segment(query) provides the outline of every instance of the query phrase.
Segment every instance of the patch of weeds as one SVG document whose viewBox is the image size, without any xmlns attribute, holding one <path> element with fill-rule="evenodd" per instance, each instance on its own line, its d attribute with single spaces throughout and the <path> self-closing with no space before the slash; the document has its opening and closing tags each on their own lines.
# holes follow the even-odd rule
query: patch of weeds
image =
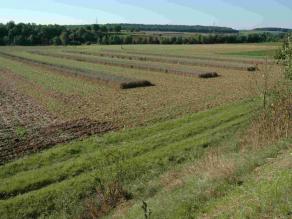
<svg viewBox="0 0 292 219">
<path fill-rule="evenodd" d="M 106 184 L 102 182 L 99 178 L 96 178 L 98 184 L 99 182 L 99 186 L 97 187 L 94 195 L 86 199 L 85 200 L 84 204 L 85 206 L 85 210 L 81 218 L 93 218 L 91 219 L 99 218 L 103 216 L 108 214 L 112 209 L 117 207 L 121 203 L 129 200 L 132 199 L 132 194 L 126 191 L 122 186 L 120 182 L 116 181 Z"/>
<path fill-rule="evenodd" d="M 24 127 L 19 127 L 21 126 L 17 127 L 15 130 L 15 133 L 18 139 L 23 139 L 27 136 L 28 132 L 28 130 Z"/>
</svg>

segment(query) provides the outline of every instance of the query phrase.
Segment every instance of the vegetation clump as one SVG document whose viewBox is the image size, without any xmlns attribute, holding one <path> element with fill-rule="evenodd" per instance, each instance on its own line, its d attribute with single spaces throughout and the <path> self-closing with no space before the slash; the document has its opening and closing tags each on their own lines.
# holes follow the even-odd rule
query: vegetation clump
<svg viewBox="0 0 292 219">
<path fill-rule="evenodd" d="M 284 65 L 284 70 L 285 78 L 291 82 L 292 80 L 292 38 L 291 40 L 292 34 L 290 34 L 284 42 L 281 49 L 278 51 L 275 58 L 279 61 L 277 62 L 280 63 Z"/>
<path fill-rule="evenodd" d="M 213 78 L 221 76 L 216 72 L 205 72 L 207 73 L 203 73 L 199 74 L 200 79 L 201 78 L 205 78 L 205 79 L 209 78 Z"/>
<path fill-rule="evenodd" d="M 94 196 L 91 197 L 86 199 L 84 204 L 85 206 L 85 210 L 81 216 L 81 218 L 88 219 L 88 218 L 95 219 L 104 216 L 109 213 L 112 209 L 116 207 L 123 202 L 130 200 L 132 197 L 132 195 L 126 191 L 118 181 L 115 181 L 106 185 L 104 185 L 100 180 L 99 185 L 96 189 Z"/>
<path fill-rule="evenodd" d="M 247 69 L 248 71 L 253 72 L 258 70 L 258 67 L 256 66 L 249 66 Z"/>
<path fill-rule="evenodd" d="M 140 80 L 138 81 L 134 81 L 124 82 L 120 84 L 120 88 L 123 89 L 129 89 L 133 88 L 142 87 L 154 86 L 155 85 L 150 82 L 151 81 L 144 80 Z"/>
<path fill-rule="evenodd" d="M 282 47 L 278 52 L 276 56 L 277 61 L 283 65 L 283 78 L 278 81 L 275 86 L 269 89 L 265 86 L 263 93 L 263 107 L 258 118 L 255 122 L 254 126 L 256 127 L 256 141 L 265 144 L 273 142 L 276 142 L 280 139 L 284 138 L 288 138 L 292 133 L 291 125 L 292 123 L 292 45 L 291 38 L 287 37 Z M 267 80 L 268 76 L 264 74 L 265 82 L 263 83 L 267 84 Z"/>
</svg>

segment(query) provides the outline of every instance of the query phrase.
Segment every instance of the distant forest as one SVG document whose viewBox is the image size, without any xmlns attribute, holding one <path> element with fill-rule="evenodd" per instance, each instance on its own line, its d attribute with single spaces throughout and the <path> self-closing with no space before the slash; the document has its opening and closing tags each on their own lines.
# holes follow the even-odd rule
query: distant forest
<svg viewBox="0 0 292 219">
<path fill-rule="evenodd" d="M 265 28 L 257 28 L 253 30 L 258 31 L 264 31 L 279 32 L 291 32 L 292 30 L 292 29 L 284 28 L 267 27 Z"/>
<path fill-rule="evenodd" d="M 275 34 L 266 32 L 242 34 L 237 31 L 230 28 L 194 26 L 166 25 L 147 25 L 131 24 L 85 25 L 74 26 L 46 25 L 26 24 L 22 23 L 16 24 L 12 21 L 5 24 L 0 24 L 0 45 L 22 45 L 26 46 L 35 45 L 70 45 L 93 44 L 178 44 L 203 44 L 226 43 L 248 43 L 271 42 L 279 41 L 285 37 L 285 33 Z M 196 34 L 179 34 L 172 36 L 162 33 L 167 31 L 180 32 L 195 32 Z M 140 32 L 139 31 L 146 31 L 145 28 L 150 31 L 160 31 L 162 34 L 152 34 Z"/>
<path fill-rule="evenodd" d="M 193 26 L 187 25 L 152 25 L 146 24 L 148 25 L 142 24 L 119 24 L 122 28 L 123 30 L 134 31 L 148 31 L 169 32 L 179 32 L 200 33 L 237 33 L 240 31 L 230 28 L 226 27 L 208 26 L 203 26 L 197 25 Z M 113 24 L 107 24 L 110 26 Z"/>
</svg>

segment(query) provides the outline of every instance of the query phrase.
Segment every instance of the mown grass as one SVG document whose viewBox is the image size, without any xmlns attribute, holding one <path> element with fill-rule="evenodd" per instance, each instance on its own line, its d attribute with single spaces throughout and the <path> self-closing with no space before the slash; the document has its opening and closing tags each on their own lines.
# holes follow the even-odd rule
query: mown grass
<svg viewBox="0 0 292 219">
<path fill-rule="evenodd" d="M 176 166 L 199 159 L 208 151 L 217 146 L 223 141 L 233 135 L 238 129 L 248 122 L 252 111 L 256 107 L 248 101 L 243 103 L 231 105 L 191 115 L 180 119 L 168 121 L 147 127 L 123 131 L 72 143 L 59 146 L 41 153 L 16 161 L 0 167 L 1 179 L 1 191 L 0 212 L 5 218 L 36 217 L 47 214 L 58 214 L 65 213 L 72 216 L 74 210 L 81 206 L 80 200 L 91 193 L 97 185 L 97 179 L 101 179 L 105 182 L 110 182 L 118 177 L 130 192 L 135 192 L 134 186 L 148 181 L 168 170 Z"/>
</svg>

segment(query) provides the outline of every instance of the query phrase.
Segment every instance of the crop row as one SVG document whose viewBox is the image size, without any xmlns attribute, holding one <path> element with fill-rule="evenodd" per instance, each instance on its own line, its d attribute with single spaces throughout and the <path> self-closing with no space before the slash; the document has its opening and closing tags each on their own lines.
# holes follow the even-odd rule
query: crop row
<svg viewBox="0 0 292 219">
<path fill-rule="evenodd" d="M 32 53 L 40 55 L 47 56 L 62 58 L 78 61 L 105 65 L 114 66 L 118 67 L 135 69 L 152 71 L 157 72 L 169 73 L 186 76 L 197 76 L 206 72 L 197 72 L 197 71 L 181 69 L 169 66 L 162 65 L 159 63 L 150 63 L 129 61 L 116 59 L 112 59 L 100 57 L 80 56 L 56 53 L 52 53 L 36 51 L 32 51 Z"/>
<path fill-rule="evenodd" d="M 87 55 L 103 57 L 108 57 L 112 58 L 132 60 L 163 63 L 176 64 L 193 66 L 210 67 L 217 67 L 229 69 L 240 70 L 247 70 L 251 67 L 254 66 L 250 63 L 246 63 L 236 62 L 228 60 L 223 60 L 215 58 L 200 57 L 194 58 L 196 57 L 190 57 L 186 58 L 176 57 L 170 55 L 164 56 L 166 55 L 160 55 L 156 54 L 156 55 L 151 54 L 151 55 L 146 54 L 140 55 L 123 53 L 109 52 L 89 52 L 79 51 L 69 50 L 71 51 L 66 51 L 64 52 L 71 53 Z"/>
<path fill-rule="evenodd" d="M 3 52 L 0 52 L 0 55 L 7 58 L 30 64 L 35 64 L 47 67 L 54 70 L 72 74 L 76 76 L 83 76 L 101 81 L 112 84 L 117 85 L 122 89 L 125 89 L 139 87 L 152 86 L 152 83 L 146 80 L 137 80 L 121 76 L 113 75 L 107 72 L 95 71 L 84 69 L 73 67 L 66 66 L 61 64 L 54 64 L 47 62 L 33 59 Z"/>
</svg>

